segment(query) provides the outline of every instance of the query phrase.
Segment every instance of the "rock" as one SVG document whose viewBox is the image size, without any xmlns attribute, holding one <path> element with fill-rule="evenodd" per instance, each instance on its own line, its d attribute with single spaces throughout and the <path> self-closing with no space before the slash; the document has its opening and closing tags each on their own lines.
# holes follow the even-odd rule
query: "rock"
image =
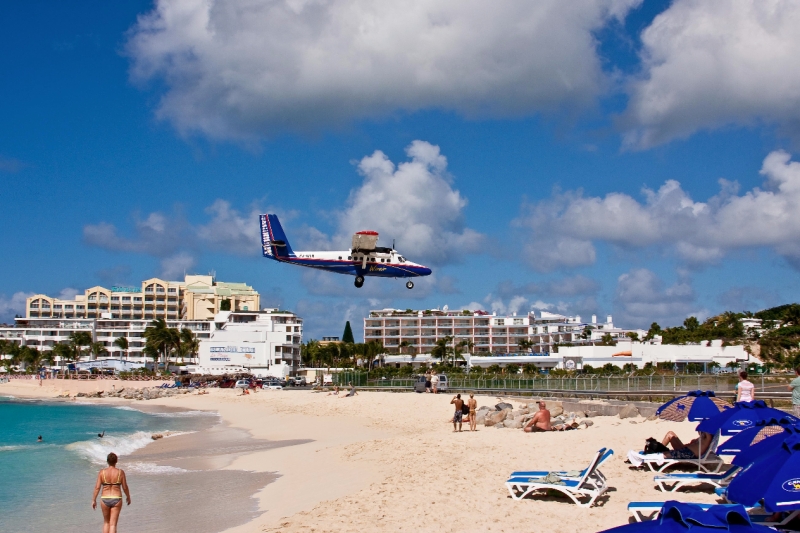
<svg viewBox="0 0 800 533">
<path fill-rule="evenodd" d="M 476 425 L 479 424 L 484 424 L 486 416 L 486 411 L 478 411 L 477 413 L 476 411 L 475 419 Z"/>
<path fill-rule="evenodd" d="M 523 427 L 522 420 L 520 419 L 518 420 L 506 419 L 503 423 L 505 427 L 509 428 L 520 429 Z"/>
<path fill-rule="evenodd" d="M 488 406 L 485 406 L 485 405 L 478 408 L 477 411 L 487 411 L 492 409 Z"/>
<path fill-rule="evenodd" d="M 633 418 L 639 416 L 639 412 L 635 405 L 631 404 L 628 404 L 620 410 L 619 415 L 618 415 L 620 419 Z"/>
<path fill-rule="evenodd" d="M 654 421 L 658 419 L 658 416 L 654 414 L 646 418 L 647 421 Z"/>
<path fill-rule="evenodd" d="M 154 440 L 162 439 L 163 437 L 163 435 L 161 434 L 153 434 L 152 436 L 151 434 L 151 439 Z"/>
<path fill-rule="evenodd" d="M 635 420 L 630 420 L 629 423 L 632 424 L 636 424 L 639 423 Z"/>
<path fill-rule="evenodd" d="M 495 405 L 495 410 L 497 411 L 501 411 L 505 409 L 512 409 L 513 411 L 513 405 L 510 404 L 505 402 L 502 402 Z"/>
<path fill-rule="evenodd" d="M 548 407 L 551 413 L 551 416 L 557 416 L 561 415 L 564 411 L 563 412 L 563 407 L 559 405 L 554 405 L 556 406 Z"/>
<path fill-rule="evenodd" d="M 509 410 L 504 410 L 500 411 L 489 412 L 485 417 L 485 421 L 484 422 L 485 426 L 493 426 L 505 420 L 510 412 Z"/>
<path fill-rule="evenodd" d="M 589 420 L 583 420 L 581 423 L 587 427 L 591 426 L 595 423 L 593 421 Z"/>
</svg>

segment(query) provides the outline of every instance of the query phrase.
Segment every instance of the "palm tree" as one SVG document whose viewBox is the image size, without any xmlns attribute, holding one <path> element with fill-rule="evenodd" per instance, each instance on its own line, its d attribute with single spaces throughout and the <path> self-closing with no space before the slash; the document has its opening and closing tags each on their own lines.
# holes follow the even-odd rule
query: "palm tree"
<svg viewBox="0 0 800 533">
<path fill-rule="evenodd" d="M 187 328 L 182 328 L 179 333 L 178 338 L 178 342 L 176 348 L 176 354 L 178 357 L 191 359 L 195 357 L 199 349 L 199 342 L 193 332 Z"/>
<path fill-rule="evenodd" d="M 0 339 L 0 361 L 5 361 L 6 357 L 5 356 L 11 353 L 11 348 L 14 343 L 5 339 Z"/>
<path fill-rule="evenodd" d="M 79 361 L 82 356 L 82 347 L 91 345 L 92 341 L 92 336 L 89 332 L 83 331 L 73 332 L 69 337 L 69 340 L 73 353 L 71 354 L 75 362 Z"/>
<path fill-rule="evenodd" d="M 113 344 L 119 348 L 123 351 L 125 355 L 125 359 L 127 359 L 127 355 L 129 348 L 129 343 L 127 337 L 119 337 L 114 340 Z"/>
<path fill-rule="evenodd" d="M 164 318 L 157 318 L 152 321 L 150 325 L 146 328 L 143 335 L 146 340 L 146 346 L 150 346 L 154 350 L 160 354 L 166 370 L 168 364 L 170 352 L 179 346 L 180 342 L 180 334 L 177 329 L 168 327 Z M 158 369 L 157 362 L 154 370 Z"/>
<path fill-rule="evenodd" d="M 20 357 L 21 361 L 25 363 L 26 373 L 31 373 L 30 371 L 38 372 L 42 358 L 42 354 L 36 347 L 23 346 L 21 350 Z"/>
<path fill-rule="evenodd" d="M 526 353 L 534 346 L 534 342 L 527 338 L 524 338 L 519 340 L 517 344 L 518 344 L 519 348 L 521 351 Z"/>
<path fill-rule="evenodd" d="M 74 353 L 73 349 L 69 344 L 65 343 L 59 343 L 54 345 L 51 352 L 53 357 L 59 356 L 62 372 L 64 368 L 64 363 L 70 361 Z"/>
<path fill-rule="evenodd" d="M 102 342 L 92 342 L 89 346 L 89 352 L 93 355 L 95 360 L 102 355 L 108 353 L 105 346 Z"/>
<path fill-rule="evenodd" d="M 431 357 L 437 359 L 446 360 L 450 353 L 451 349 L 449 345 L 453 338 L 449 336 L 445 336 L 445 337 L 438 339 L 435 344 L 431 351 Z"/>
<path fill-rule="evenodd" d="M 400 354 L 402 354 L 404 349 L 412 345 L 411 344 L 408 340 L 404 340 L 399 343 L 398 350 Z"/>
</svg>

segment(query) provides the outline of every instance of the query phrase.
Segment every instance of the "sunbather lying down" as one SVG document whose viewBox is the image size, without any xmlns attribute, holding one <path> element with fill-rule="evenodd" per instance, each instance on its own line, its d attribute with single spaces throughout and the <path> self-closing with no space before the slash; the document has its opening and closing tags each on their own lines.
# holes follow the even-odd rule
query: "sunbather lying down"
<svg viewBox="0 0 800 533">
<path fill-rule="evenodd" d="M 644 453 L 631 450 L 628 453 L 628 461 L 634 466 L 640 466 L 645 460 L 660 459 L 696 459 L 703 456 L 707 451 L 713 440 L 713 435 L 708 433 L 700 432 L 698 437 L 685 444 L 680 440 L 674 432 L 668 431 L 661 443 L 665 447 L 669 445 L 674 449 L 656 453 Z"/>
</svg>

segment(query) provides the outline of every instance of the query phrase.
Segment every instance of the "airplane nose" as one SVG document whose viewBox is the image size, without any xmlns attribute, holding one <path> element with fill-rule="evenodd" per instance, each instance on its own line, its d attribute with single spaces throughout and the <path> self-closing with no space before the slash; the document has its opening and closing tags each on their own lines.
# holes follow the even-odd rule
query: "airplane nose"
<svg viewBox="0 0 800 533">
<path fill-rule="evenodd" d="M 424 267 L 421 269 L 420 276 L 427 276 L 431 274 L 432 272 L 432 270 L 430 268 Z"/>
</svg>

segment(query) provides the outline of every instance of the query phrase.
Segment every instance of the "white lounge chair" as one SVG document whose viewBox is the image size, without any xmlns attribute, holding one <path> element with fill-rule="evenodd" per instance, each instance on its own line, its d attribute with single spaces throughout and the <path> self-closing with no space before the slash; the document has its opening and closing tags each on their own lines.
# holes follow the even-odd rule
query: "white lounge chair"
<svg viewBox="0 0 800 533">
<path fill-rule="evenodd" d="M 511 477 L 506 483 L 509 492 L 514 500 L 520 500 L 533 493 L 540 490 L 553 490 L 561 492 L 571 499 L 575 504 L 581 507 L 590 507 L 608 488 L 605 477 L 597 472 L 597 466 L 602 454 L 598 452 L 589 467 L 580 478 L 576 479 L 563 478 L 552 481 L 542 477 L 520 476 Z"/>
<path fill-rule="evenodd" d="M 707 473 L 703 472 L 693 473 L 673 473 L 655 477 L 654 481 L 662 492 L 673 492 L 684 486 L 703 483 L 711 485 L 716 488 L 727 486 L 739 470 L 739 467 L 733 467 L 722 473 Z"/>
<path fill-rule="evenodd" d="M 658 514 L 661 510 L 665 502 L 631 502 L 628 506 L 628 511 L 636 522 L 640 522 L 657 518 Z M 800 510 L 796 510 L 790 513 L 779 522 L 767 522 L 767 519 L 772 515 L 764 513 L 760 505 L 755 507 L 745 507 L 752 522 L 763 525 L 774 526 L 783 526 L 788 524 L 800 515 Z M 709 508 L 716 504 L 694 504 L 701 506 L 704 510 Z"/>
<path fill-rule="evenodd" d="M 602 475 L 599 469 L 615 452 L 611 449 L 601 448 L 596 454 L 590 462 L 588 466 L 582 470 L 578 471 L 546 471 L 542 470 L 534 471 L 516 471 L 511 473 L 510 478 L 521 477 L 545 477 L 550 474 L 554 474 L 564 479 L 580 479 L 586 472 L 590 468 L 592 463 L 599 457 L 596 468 L 596 474 Z"/>
<path fill-rule="evenodd" d="M 699 458 L 686 459 L 665 457 L 664 454 L 651 454 L 642 456 L 642 461 L 652 472 L 664 472 L 668 469 L 677 465 L 684 464 L 696 465 L 698 472 L 718 472 L 725 463 L 723 459 L 716 454 L 716 449 L 719 442 L 719 431 L 714 436 L 705 453 Z"/>
</svg>

